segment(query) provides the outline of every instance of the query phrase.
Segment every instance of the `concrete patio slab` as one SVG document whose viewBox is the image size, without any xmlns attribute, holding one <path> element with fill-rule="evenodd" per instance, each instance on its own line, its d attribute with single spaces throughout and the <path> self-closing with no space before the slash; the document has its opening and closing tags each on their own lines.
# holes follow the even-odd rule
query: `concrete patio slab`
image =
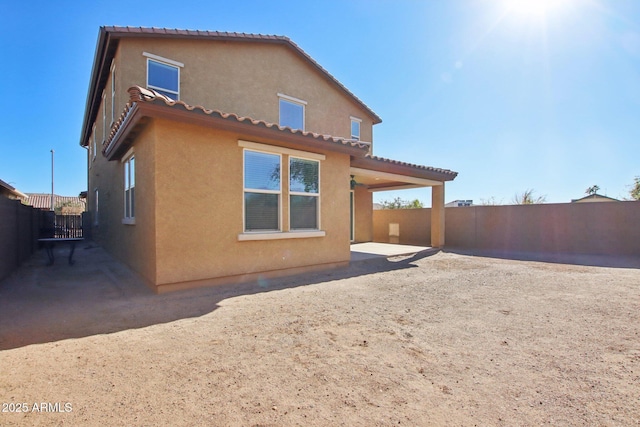
<svg viewBox="0 0 640 427">
<path fill-rule="evenodd" d="M 397 256 L 412 255 L 432 248 L 430 247 L 394 244 L 371 242 L 367 242 L 363 243 L 351 244 L 351 261 L 358 261 L 370 259 Z"/>
</svg>

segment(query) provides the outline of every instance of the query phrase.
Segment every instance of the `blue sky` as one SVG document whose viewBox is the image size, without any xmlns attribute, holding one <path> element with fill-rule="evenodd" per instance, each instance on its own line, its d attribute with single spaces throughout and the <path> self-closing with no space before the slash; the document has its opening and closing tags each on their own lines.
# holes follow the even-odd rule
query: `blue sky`
<svg viewBox="0 0 640 427">
<path fill-rule="evenodd" d="M 455 170 L 460 175 L 446 187 L 446 200 L 468 199 L 511 203 L 515 194 L 531 189 L 552 203 L 563 203 L 583 196 L 586 188 L 598 184 L 601 193 L 616 198 L 626 198 L 634 177 L 640 175 L 640 2 L 635 0 L 535 0 L 537 9 L 525 0 L 261 1 L 58 1 L 0 1 L 0 49 L 4 61 L 0 71 L 4 97 L 0 107 L 3 133 L 0 137 L 0 178 L 24 192 L 49 192 L 51 187 L 51 149 L 55 150 L 55 193 L 73 196 L 86 189 L 86 152 L 78 144 L 99 25 L 147 26 L 287 35 L 384 119 L 374 130 L 374 151 L 377 156 Z M 374 200 L 417 198 L 430 205 L 430 189 L 374 194 Z M 549 2 L 543 11 L 538 5 Z"/>
</svg>

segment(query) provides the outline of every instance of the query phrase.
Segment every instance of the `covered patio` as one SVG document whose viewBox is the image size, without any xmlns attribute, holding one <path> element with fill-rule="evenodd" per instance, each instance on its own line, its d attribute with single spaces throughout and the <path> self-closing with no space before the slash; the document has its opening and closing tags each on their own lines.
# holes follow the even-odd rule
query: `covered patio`
<svg viewBox="0 0 640 427">
<path fill-rule="evenodd" d="M 431 210 L 431 248 L 442 248 L 445 243 L 445 182 L 454 180 L 457 175 L 454 171 L 426 166 L 412 164 L 369 155 L 362 158 L 352 158 L 350 171 L 352 196 L 351 203 L 352 239 L 353 243 L 369 242 L 373 240 L 372 228 L 373 192 L 431 187 L 432 191 Z"/>
</svg>

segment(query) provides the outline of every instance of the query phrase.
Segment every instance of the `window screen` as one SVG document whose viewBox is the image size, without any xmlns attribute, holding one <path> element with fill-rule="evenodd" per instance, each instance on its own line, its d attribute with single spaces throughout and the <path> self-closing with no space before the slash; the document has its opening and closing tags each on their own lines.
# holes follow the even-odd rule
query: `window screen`
<svg viewBox="0 0 640 427">
<path fill-rule="evenodd" d="M 319 161 L 300 159 L 291 157 L 289 162 L 290 182 L 290 226 L 291 230 L 309 229 L 318 229 L 318 207 L 319 185 Z"/>
<path fill-rule="evenodd" d="M 244 150 L 244 181 L 245 231 L 279 231 L 280 193 L 280 155 Z"/>
</svg>

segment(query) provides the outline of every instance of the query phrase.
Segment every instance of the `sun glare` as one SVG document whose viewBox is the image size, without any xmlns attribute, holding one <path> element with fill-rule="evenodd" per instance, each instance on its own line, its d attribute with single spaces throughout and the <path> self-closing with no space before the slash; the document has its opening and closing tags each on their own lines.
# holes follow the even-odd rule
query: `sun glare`
<svg viewBox="0 0 640 427">
<path fill-rule="evenodd" d="M 570 0 L 504 0 L 509 11 L 510 12 L 528 17 L 542 17 L 553 12 L 558 9 L 564 6 Z"/>
</svg>

